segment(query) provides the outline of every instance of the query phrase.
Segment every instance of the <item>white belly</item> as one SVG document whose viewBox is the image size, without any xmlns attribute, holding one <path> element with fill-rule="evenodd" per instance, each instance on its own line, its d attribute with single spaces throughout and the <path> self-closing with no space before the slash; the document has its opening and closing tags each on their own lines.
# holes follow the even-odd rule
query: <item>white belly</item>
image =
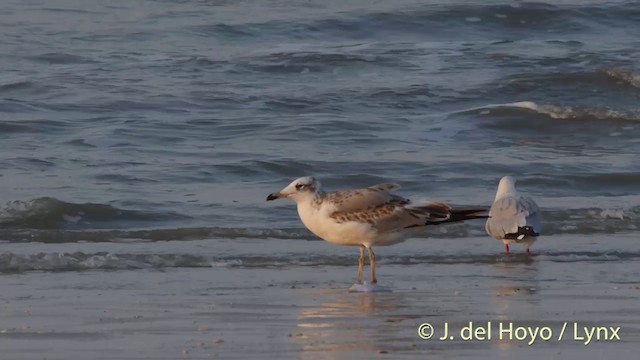
<svg viewBox="0 0 640 360">
<path fill-rule="evenodd" d="M 313 233 L 327 242 L 338 245 L 349 246 L 358 246 L 363 245 L 367 247 L 391 245 L 405 240 L 409 235 L 402 232 L 396 232 L 380 234 L 370 224 L 352 221 L 348 222 L 338 223 L 326 213 L 319 209 L 307 206 L 298 206 L 298 213 L 304 225 Z"/>
</svg>

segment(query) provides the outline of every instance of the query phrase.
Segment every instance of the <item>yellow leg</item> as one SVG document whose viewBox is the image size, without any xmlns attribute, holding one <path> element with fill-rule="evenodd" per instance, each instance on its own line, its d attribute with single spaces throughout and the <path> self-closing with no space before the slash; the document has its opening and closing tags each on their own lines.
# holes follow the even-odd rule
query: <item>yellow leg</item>
<svg viewBox="0 0 640 360">
<path fill-rule="evenodd" d="M 371 284 L 376 284 L 377 282 L 376 276 L 375 273 L 375 254 L 372 249 L 373 248 L 368 248 L 369 257 L 371 276 Z"/>
<path fill-rule="evenodd" d="M 363 270 L 365 259 L 365 255 L 364 250 L 365 252 L 365 247 L 361 245 L 360 247 L 360 251 L 359 264 L 357 278 L 357 284 L 362 284 Z"/>
</svg>

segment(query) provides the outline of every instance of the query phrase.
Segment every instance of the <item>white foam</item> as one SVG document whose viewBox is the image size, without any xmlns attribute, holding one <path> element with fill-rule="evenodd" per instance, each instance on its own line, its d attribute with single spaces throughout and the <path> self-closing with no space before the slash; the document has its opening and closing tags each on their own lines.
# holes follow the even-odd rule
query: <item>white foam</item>
<svg viewBox="0 0 640 360">
<path fill-rule="evenodd" d="M 460 110 L 454 111 L 451 113 L 462 113 L 472 111 L 478 111 L 482 114 L 489 114 L 492 109 L 507 108 L 519 108 L 526 109 L 538 112 L 542 111 L 541 110 L 541 106 L 531 101 L 522 101 L 520 102 L 507 103 L 495 104 L 489 104 L 477 107 L 468 108 Z"/>
<path fill-rule="evenodd" d="M 350 287 L 348 291 L 351 292 L 375 293 L 380 292 L 391 292 L 391 290 L 376 284 L 370 284 L 366 282 L 361 283 L 363 284 L 357 284 L 359 283 L 354 284 Z"/>
<path fill-rule="evenodd" d="M 623 209 L 605 209 L 601 211 L 600 216 L 605 219 L 610 218 L 616 218 L 622 220 L 626 219 L 625 218 Z"/>
<path fill-rule="evenodd" d="M 511 106 L 519 108 L 530 109 L 530 110 L 539 111 L 540 107 L 539 105 L 533 102 L 529 101 L 523 101 L 519 102 L 509 103 L 501 105 L 495 105 L 498 106 L 504 106 L 506 107 Z"/>
<path fill-rule="evenodd" d="M 622 81 L 630 85 L 635 87 L 640 88 L 640 73 L 633 72 L 629 71 L 619 70 L 609 70 L 605 73 L 615 79 L 623 80 Z"/>
</svg>

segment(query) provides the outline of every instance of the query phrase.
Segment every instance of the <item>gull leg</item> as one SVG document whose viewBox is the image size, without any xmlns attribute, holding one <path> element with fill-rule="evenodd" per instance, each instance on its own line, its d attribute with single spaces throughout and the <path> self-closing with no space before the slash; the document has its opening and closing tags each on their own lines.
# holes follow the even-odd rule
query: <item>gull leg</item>
<svg viewBox="0 0 640 360">
<path fill-rule="evenodd" d="M 376 284 L 377 282 L 376 276 L 375 273 L 375 254 L 372 249 L 373 248 L 368 248 L 369 257 L 371 276 L 371 284 Z"/>
<path fill-rule="evenodd" d="M 528 247 L 526 247 L 526 253 L 529 254 L 530 254 L 530 248 Z"/>
<path fill-rule="evenodd" d="M 359 264 L 356 283 L 358 284 L 362 284 L 363 270 L 365 259 L 365 247 L 362 245 L 360 245 L 360 251 Z"/>
<path fill-rule="evenodd" d="M 505 253 L 508 254 L 509 254 L 509 247 L 508 243 L 505 243 Z"/>
</svg>

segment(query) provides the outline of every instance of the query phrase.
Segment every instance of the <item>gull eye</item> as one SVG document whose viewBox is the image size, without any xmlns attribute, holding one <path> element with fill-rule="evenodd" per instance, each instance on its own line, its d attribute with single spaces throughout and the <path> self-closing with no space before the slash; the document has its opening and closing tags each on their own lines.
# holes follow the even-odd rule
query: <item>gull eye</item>
<svg viewBox="0 0 640 360">
<path fill-rule="evenodd" d="M 306 184 L 296 184 L 296 186 L 295 186 L 297 190 L 300 190 L 304 189 L 305 185 Z"/>
</svg>

